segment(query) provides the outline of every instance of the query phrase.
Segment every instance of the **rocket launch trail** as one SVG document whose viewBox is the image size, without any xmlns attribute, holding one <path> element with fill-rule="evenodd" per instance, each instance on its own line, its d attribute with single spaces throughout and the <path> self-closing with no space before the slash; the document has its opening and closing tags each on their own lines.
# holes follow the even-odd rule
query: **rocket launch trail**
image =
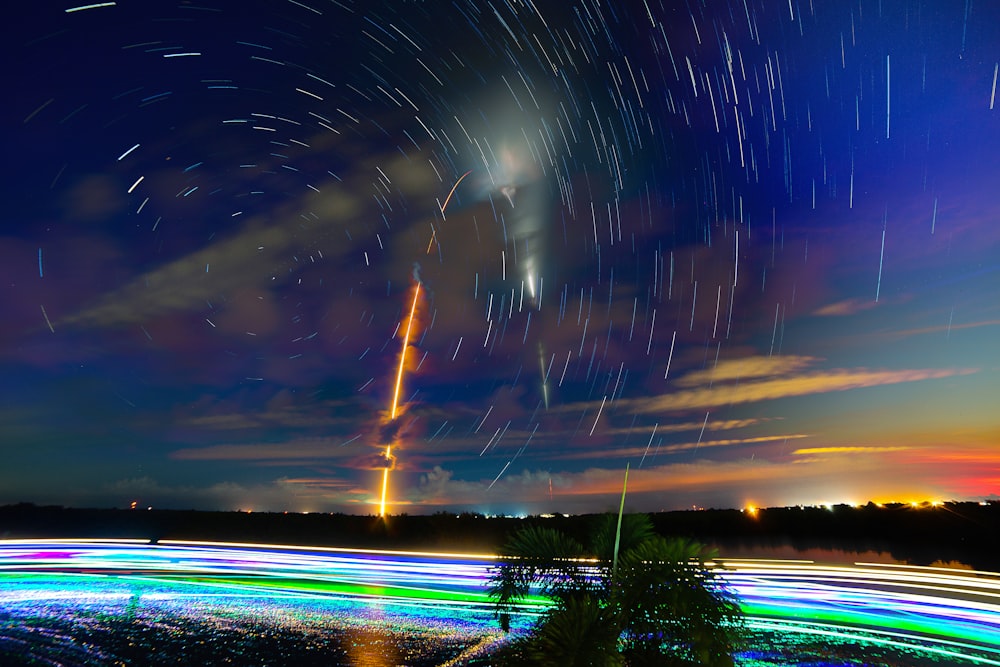
<svg viewBox="0 0 1000 667">
<path fill-rule="evenodd" d="M 399 408 L 399 400 L 405 368 L 407 352 L 412 331 L 415 314 L 420 292 L 420 282 L 416 281 L 414 289 L 413 297 L 405 329 L 399 357 L 399 361 L 389 415 L 388 423 L 394 422 L 398 416 Z M 382 487 L 379 508 L 379 516 L 385 516 L 385 511 L 389 479 L 389 473 L 392 465 L 391 450 L 392 442 L 387 442 L 385 452 L 385 466 L 383 470 Z"/>
</svg>

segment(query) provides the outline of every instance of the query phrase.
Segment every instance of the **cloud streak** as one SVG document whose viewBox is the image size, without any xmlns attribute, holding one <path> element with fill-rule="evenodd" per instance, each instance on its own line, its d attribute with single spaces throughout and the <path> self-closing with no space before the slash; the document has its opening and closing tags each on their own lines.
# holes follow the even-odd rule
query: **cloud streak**
<svg viewBox="0 0 1000 667">
<path fill-rule="evenodd" d="M 891 448 L 867 448 L 839 458 L 795 457 L 781 461 L 747 460 L 666 464 L 630 471 L 627 504 L 632 511 L 654 511 L 682 506 L 719 507 L 806 505 L 846 502 L 883 502 L 935 498 L 962 499 L 980 481 L 959 463 L 944 463 L 934 460 L 898 463 L 899 475 L 886 476 L 884 454 L 891 454 Z M 581 508 L 612 510 L 621 491 L 624 468 L 595 467 L 574 473 L 533 470 L 503 477 L 490 488 L 490 480 L 457 480 L 451 471 L 438 467 L 420 478 L 418 485 L 408 491 L 407 504 L 431 508 L 443 505 L 481 511 L 515 512 L 528 506 L 540 511 L 574 511 Z"/>
<path fill-rule="evenodd" d="M 795 440 L 810 437 L 809 434 L 796 433 L 740 438 L 721 439 L 681 443 L 658 446 L 651 448 L 644 446 L 610 451 L 606 449 L 598 450 L 584 450 L 564 455 L 558 458 L 565 460 L 578 459 L 606 459 L 613 456 L 617 457 L 634 459 L 645 455 L 654 456 L 658 454 L 673 453 L 685 451 L 697 451 L 701 449 L 708 449 L 753 444 L 760 444 Z"/>
<path fill-rule="evenodd" d="M 620 400 L 619 405 L 628 410 L 645 414 L 665 413 L 699 409 L 707 409 L 793 397 L 904 383 L 946 378 L 975 373 L 977 368 L 937 369 L 872 370 L 863 368 L 851 369 L 836 369 L 805 372 L 789 377 L 772 378 L 748 382 L 696 387 L 653 397 Z"/>
</svg>

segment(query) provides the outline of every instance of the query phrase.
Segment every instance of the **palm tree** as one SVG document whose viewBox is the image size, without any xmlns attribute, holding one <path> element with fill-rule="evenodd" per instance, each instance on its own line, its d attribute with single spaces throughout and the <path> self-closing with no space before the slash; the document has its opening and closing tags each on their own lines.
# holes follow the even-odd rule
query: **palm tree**
<svg viewBox="0 0 1000 667">
<path fill-rule="evenodd" d="M 594 527 L 588 548 L 558 530 L 530 525 L 514 533 L 501 551 L 502 560 L 493 570 L 490 591 L 502 629 L 509 632 L 511 615 L 534 588 L 554 603 L 542 616 L 533 633 L 515 646 L 521 664 L 572 666 L 576 665 L 683 666 L 732 667 L 732 655 L 744 634 L 743 616 L 736 598 L 724 588 L 706 562 L 713 556 L 699 543 L 681 538 L 665 538 L 656 534 L 648 515 L 625 515 L 622 519 L 617 562 L 615 568 L 616 516 L 602 516 Z"/>
</svg>

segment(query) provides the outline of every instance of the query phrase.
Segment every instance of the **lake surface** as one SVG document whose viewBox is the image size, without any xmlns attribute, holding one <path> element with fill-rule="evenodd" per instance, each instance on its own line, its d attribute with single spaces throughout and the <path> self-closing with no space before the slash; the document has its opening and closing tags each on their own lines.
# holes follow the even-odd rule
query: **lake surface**
<svg viewBox="0 0 1000 667">
<path fill-rule="evenodd" d="M 499 632 L 484 587 L 492 561 L 488 555 L 371 552 L 253 545 L 52 540 L 48 541 L 0 541 L 0 664 L 85 666 L 114 664 L 289 665 L 362 666 L 487 665 L 490 653 L 510 638 Z M 885 564 L 820 564 L 799 560 L 719 559 L 727 582 L 743 601 L 753 632 L 751 645 L 737 657 L 744 666 L 797 665 L 1000 665 L 1000 575 L 943 568 L 921 568 Z M 515 621 L 515 633 L 526 631 L 545 602 L 536 598 Z"/>
</svg>

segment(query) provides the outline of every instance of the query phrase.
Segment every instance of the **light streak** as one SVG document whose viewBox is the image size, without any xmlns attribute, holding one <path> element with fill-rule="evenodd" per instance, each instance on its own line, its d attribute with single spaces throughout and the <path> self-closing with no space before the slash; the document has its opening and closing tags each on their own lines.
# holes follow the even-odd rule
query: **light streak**
<svg viewBox="0 0 1000 667">
<path fill-rule="evenodd" d="M 606 394 L 603 399 L 592 427 L 589 435 L 591 436 L 593 435 L 602 412 L 607 398 Z"/>
<path fill-rule="evenodd" d="M 431 224 L 432 230 L 432 234 L 429 240 L 427 248 L 425 254 L 429 254 L 436 240 L 436 229 Z"/>
<path fill-rule="evenodd" d="M 456 182 L 447 196 L 444 202 L 441 206 L 441 211 L 443 215 L 449 202 L 457 188 L 460 183 L 470 174 L 471 174 L 472 170 L 469 170 L 462 175 Z"/>
<path fill-rule="evenodd" d="M 542 378 L 542 388 L 544 405 L 546 410 L 549 409 L 550 404 L 549 399 L 548 374 L 545 368 L 544 349 L 540 341 L 537 347 L 538 349 L 540 373 Z"/>
<path fill-rule="evenodd" d="M 818 636 L 851 636 L 855 642 L 859 636 L 867 642 L 898 647 L 917 647 L 938 655 L 974 657 L 979 664 L 1000 665 L 1000 575 L 993 573 L 881 564 L 828 565 L 802 561 L 767 561 L 724 559 L 722 575 L 750 618 L 752 627 Z"/>
<path fill-rule="evenodd" d="M 251 623 L 259 614 L 336 604 L 340 616 L 363 619 L 372 607 L 427 627 L 455 624 L 480 637 L 494 632 L 493 603 L 485 590 L 497 556 L 445 552 L 359 549 L 242 543 L 92 539 L 0 540 L 0 608 L 19 613 L 69 614 L 99 604 L 112 615 L 127 612 L 129 603 L 151 610 L 167 604 L 208 620 L 217 612 Z M 796 646 L 797 636 L 831 647 L 841 644 L 897 650 L 908 655 L 915 651 L 941 659 L 962 659 L 973 664 L 1000 666 L 1000 573 L 871 563 L 833 565 L 804 561 L 721 558 L 710 565 L 740 601 L 752 634 L 767 642 Z M 514 618 L 517 629 L 525 631 L 550 603 L 534 593 L 525 600 Z M 245 615 L 231 615 L 241 604 Z"/>
<path fill-rule="evenodd" d="M 647 456 L 658 426 L 658 421 L 654 426 L 651 432 L 650 438 L 648 442 L 643 455 L 641 459 L 638 467 L 641 468 L 644 461 Z"/>
<path fill-rule="evenodd" d="M 63 11 L 66 13 L 72 13 L 92 9 L 99 8 L 116 6 L 116 2 L 103 2 L 93 4 L 68 8 Z"/>
<path fill-rule="evenodd" d="M 41 311 L 48 327 L 52 333 L 55 333 L 53 326 L 45 310 L 44 305 L 40 305 Z"/>
<path fill-rule="evenodd" d="M 668 376 L 669 372 L 675 345 L 676 339 L 676 330 L 675 330 L 672 337 L 670 351 L 669 353 L 664 376 L 664 380 L 666 380 Z"/>
<path fill-rule="evenodd" d="M 994 75 L 992 86 L 989 109 L 993 111 L 995 101 L 997 84 L 998 74 L 1000 71 L 1000 62 L 995 64 Z"/>
<path fill-rule="evenodd" d="M 420 283 L 418 280 L 415 284 L 412 303 L 404 333 L 400 354 L 393 395 L 390 408 L 389 423 L 394 422 L 398 415 L 400 395 L 405 367 L 407 353 L 420 292 Z M 384 517 L 389 481 L 389 475 L 391 464 L 391 442 L 386 444 L 385 455 L 385 466 L 383 470 L 381 493 L 379 507 L 379 516 Z"/>
<path fill-rule="evenodd" d="M 140 146 L 139 142 L 119 156 L 117 160 L 120 161 L 123 159 L 135 150 L 140 147 Z"/>
<path fill-rule="evenodd" d="M 734 274 L 733 287 L 735 288 L 737 284 L 738 280 L 738 269 L 739 247 L 739 233 L 736 229 L 735 236 L 735 259 Z"/>
<path fill-rule="evenodd" d="M 450 201 L 458 186 L 468 175 L 472 173 L 472 170 L 469 170 L 460 177 L 453 186 L 446 198 L 443 204 L 440 205 L 440 210 L 443 217 Z M 427 247 L 426 254 L 430 253 L 431 248 L 436 241 L 436 229 L 432 226 L 432 234 Z"/>
<path fill-rule="evenodd" d="M 385 467 L 383 469 L 383 473 L 381 491 L 379 516 L 385 517 L 385 509 L 389 477 L 389 466 L 391 462 L 390 445 L 387 444 L 385 457 L 386 461 Z"/>
<path fill-rule="evenodd" d="M 879 300 L 879 298 L 881 285 L 884 254 L 886 228 L 884 224 L 883 229 L 881 243 L 879 267 L 875 300 L 876 304 Z"/>
<path fill-rule="evenodd" d="M 399 403 L 399 398 L 405 366 L 406 354 L 411 334 L 414 317 L 419 297 L 420 289 L 420 284 L 418 281 L 415 285 L 413 297 L 402 344 L 390 413 L 390 420 L 395 420 L 397 416 Z"/>
</svg>

